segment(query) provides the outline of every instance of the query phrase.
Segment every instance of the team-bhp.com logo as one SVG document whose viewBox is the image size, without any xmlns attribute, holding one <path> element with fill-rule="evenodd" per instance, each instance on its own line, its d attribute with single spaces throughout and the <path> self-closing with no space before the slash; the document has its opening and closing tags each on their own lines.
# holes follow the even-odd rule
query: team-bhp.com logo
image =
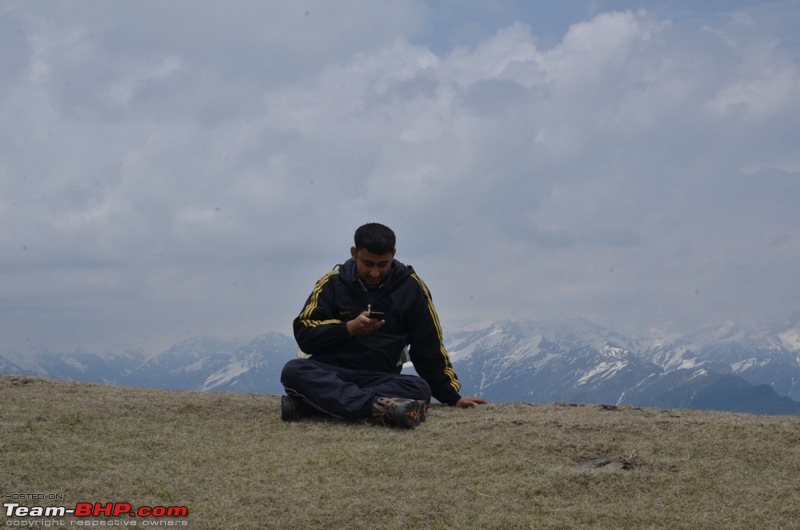
<svg viewBox="0 0 800 530">
<path fill-rule="evenodd" d="M 188 517 L 188 510 L 187 506 L 145 506 L 133 507 L 130 503 L 122 502 L 95 503 L 85 502 L 78 502 L 73 509 L 65 506 L 24 506 L 16 502 L 4 502 L 3 509 L 6 519 L 5 526 L 33 526 L 29 524 L 14 524 L 14 518 L 55 518 L 71 516 L 79 519 L 70 521 L 68 525 L 65 521 L 58 521 L 56 526 L 98 526 L 89 521 L 80 518 L 155 518 L 164 520 Z M 157 521 L 142 519 L 141 526 L 163 526 Z M 136 520 L 126 521 L 125 526 L 136 526 Z M 96 524 L 97 520 L 91 522 Z"/>
</svg>

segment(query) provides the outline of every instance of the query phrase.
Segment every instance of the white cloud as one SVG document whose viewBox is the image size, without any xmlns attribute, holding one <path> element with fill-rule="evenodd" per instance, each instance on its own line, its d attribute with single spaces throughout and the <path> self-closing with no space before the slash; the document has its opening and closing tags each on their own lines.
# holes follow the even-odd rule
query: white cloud
<svg viewBox="0 0 800 530">
<path fill-rule="evenodd" d="M 339 6 L 317 1 L 304 6 L 281 2 L 96 4 L 70 9 L 17 2 L 1 11 L 0 102 L 0 251 L 1 335 L 68 343 L 102 335 L 166 339 L 198 332 L 255 334 L 268 329 L 285 331 L 317 277 L 345 257 L 356 225 L 371 220 L 384 221 L 398 231 L 399 259 L 413 263 L 432 289 L 443 318 L 585 315 L 618 326 L 758 316 L 796 309 L 798 281 L 792 265 L 800 256 L 796 207 L 800 162 L 794 143 L 798 130 L 798 42 L 789 39 L 785 20 L 798 12 L 793 4 L 770 3 L 729 13 L 669 17 L 669 3 L 657 11 L 607 11 L 575 22 L 548 48 L 536 40 L 543 20 L 524 17 L 470 34 L 483 36 L 445 51 L 440 46 L 454 35 L 440 35 L 436 51 L 424 42 L 446 7 L 426 3 L 362 1 Z M 439 31 L 464 29 L 456 21 Z"/>
</svg>

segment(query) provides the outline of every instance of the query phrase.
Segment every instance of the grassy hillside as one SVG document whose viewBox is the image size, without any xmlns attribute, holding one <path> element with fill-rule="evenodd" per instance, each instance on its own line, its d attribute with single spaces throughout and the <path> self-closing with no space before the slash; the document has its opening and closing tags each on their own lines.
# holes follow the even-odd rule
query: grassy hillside
<svg viewBox="0 0 800 530">
<path fill-rule="evenodd" d="M 188 516 L 154 520 L 123 516 L 115 527 L 152 522 L 201 529 L 231 529 L 590 528 L 791 528 L 800 522 L 800 419 L 792 417 L 769 417 L 706 412 L 592 406 L 504 404 L 469 410 L 432 406 L 428 421 L 412 431 L 334 421 L 281 422 L 278 396 L 179 392 L 49 381 L 21 376 L 0 376 L 0 498 L 23 506 L 123 502 L 136 506 L 187 506 Z M 75 528 L 77 520 L 66 517 L 12 518 L 13 522 L 57 520 Z M 45 500 L 9 500 L 28 493 L 42 494 Z M 116 522 L 105 516 L 88 519 L 98 524 Z M 47 500 L 64 494 L 65 501 Z"/>
</svg>

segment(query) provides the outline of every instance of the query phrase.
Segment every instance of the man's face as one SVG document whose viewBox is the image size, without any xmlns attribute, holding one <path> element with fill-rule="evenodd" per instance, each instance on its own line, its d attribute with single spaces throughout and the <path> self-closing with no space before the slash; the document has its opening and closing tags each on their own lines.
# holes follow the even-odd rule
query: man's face
<svg viewBox="0 0 800 530">
<path fill-rule="evenodd" d="M 388 274 L 395 254 L 394 250 L 385 254 L 374 254 L 365 249 L 357 249 L 351 246 L 351 255 L 356 264 L 356 272 L 360 280 L 367 288 L 372 289 L 379 287 L 383 282 Z"/>
</svg>

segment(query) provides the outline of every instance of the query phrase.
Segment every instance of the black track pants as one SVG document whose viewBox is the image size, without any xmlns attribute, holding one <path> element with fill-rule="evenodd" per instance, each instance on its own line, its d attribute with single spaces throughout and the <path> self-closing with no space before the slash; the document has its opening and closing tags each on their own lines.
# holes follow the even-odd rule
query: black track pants
<svg viewBox="0 0 800 530">
<path fill-rule="evenodd" d="M 372 405 L 375 399 L 380 396 L 406 398 L 430 402 L 431 392 L 429 385 L 420 377 L 412 375 L 353 370 L 335 366 L 309 359 L 293 359 L 284 366 L 281 377 L 281 381 L 289 395 L 300 398 L 319 410 L 331 415 L 346 419 L 366 418 L 372 416 Z"/>
</svg>

